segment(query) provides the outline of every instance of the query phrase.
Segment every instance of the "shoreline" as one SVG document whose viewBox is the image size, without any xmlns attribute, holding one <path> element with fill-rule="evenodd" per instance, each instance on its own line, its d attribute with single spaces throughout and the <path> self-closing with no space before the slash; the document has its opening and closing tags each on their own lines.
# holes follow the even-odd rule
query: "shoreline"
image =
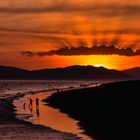
<svg viewBox="0 0 140 140">
<path fill-rule="evenodd" d="M 65 91 L 58 94 L 54 94 L 47 99 L 44 99 L 44 103 L 45 102 L 50 106 L 57 109 L 60 109 L 60 111 L 69 115 L 70 117 L 80 121 L 79 125 L 84 129 L 86 134 L 90 136 L 94 137 L 98 140 L 123 140 L 132 137 L 139 137 L 137 131 L 138 131 L 135 126 L 137 123 L 139 119 L 138 120 L 139 106 L 140 108 L 138 91 L 140 90 L 140 81 L 122 81 L 124 82 L 119 82 L 104 84 L 98 87 L 93 88 L 77 89 L 78 90 Z"/>
<path fill-rule="evenodd" d="M 17 95 L 13 97 L 10 97 L 6 99 L 0 99 L 0 139 L 5 139 L 16 140 L 14 139 L 23 140 L 28 139 L 30 138 L 31 140 L 35 139 L 39 139 L 46 140 L 46 139 L 53 140 L 57 139 L 62 140 L 68 140 L 66 139 L 73 140 L 77 140 L 81 139 L 72 134 L 58 131 L 48 127 L 46 127 L 42 125 L 35 125 L 30 122 L 25 122 L 27 121 L 20 120 L 16 118 L 16 114 L 15 112 L 16 110 L 14 105 L 13 104 L 14 99 L 16 99 L 25 95 L 23 94 L 21 95 Z"/>
</svg>

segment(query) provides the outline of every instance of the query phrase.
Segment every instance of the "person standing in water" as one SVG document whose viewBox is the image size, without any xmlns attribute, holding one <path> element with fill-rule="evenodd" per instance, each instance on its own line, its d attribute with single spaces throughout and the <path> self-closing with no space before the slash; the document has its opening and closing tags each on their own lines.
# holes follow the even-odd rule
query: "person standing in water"
<svg viewBox="0 0 140 140">
<path fill-rule="evenodd" d="M 32 110 L 33 105 L 33 101 L 30 97 L 30 102 L 28 107 L 30 107 L 28 108 Z"/>
<path fill-rule="evenodd" d="M 39 104 L 39 100 L 40 99 L 36 98 L 36 105 L 38 108 Z"/>
<path fill-rule="evenodd" d="M 36 100 L 36 112 L 38 118 L 39 116 L 39 99 L 38 98 L 34 99 Z"/>
</svg>

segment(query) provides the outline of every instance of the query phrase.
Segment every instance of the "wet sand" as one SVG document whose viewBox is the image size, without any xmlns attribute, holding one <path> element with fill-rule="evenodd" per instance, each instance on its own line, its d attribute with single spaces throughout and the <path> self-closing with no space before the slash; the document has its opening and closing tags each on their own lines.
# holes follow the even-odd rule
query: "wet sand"
<svg viewBox="0 0 140 140">
<path fill-rule="evenodd" d="M 28 121 L 33 123 L 34 124 L 41 125 L 52 128 L 59 131 L 64 132 L 71 133 L 76 135 L 82 139 L 83 140 L 94 140 L 85 134 L 83 134 L 84 130 L 82 130 L 78 124 L 79 121 L 71 118 L 66 114 L 61 112 L 59 109 L 55 109 L 49 106 L 46 105 L 48 104 L 43 104 L 45 103 L 41 101 L 46 98 L 47 98 L 53 94 L 53 92 L 44 92 L 42 93 L 41 93 L 33 95 L 27 95 L 21 98 L 19 98 L 16 100 L 14 100 L 14 105 L 16 106 L 17 112 L 16 110 L 17 118 L 18 118 L 22 120 Z M 33 100 L 32 109 L 31 111 L 28 107 L 30 97 Z M 39 98 L 39 104 L 40 105 L 36 106 L 35 99 L 38 98 Z M 25 102 L 25 107 L 23 107 L 23 105 Z"/>
<path fill-rule="evenodd" d="M 25 121 L 22 120 L 17 118 L 17 113 L 16 115 L 17 110 L 15 110 L 15 106 L 13 105 L 13 101 L 20 98 L 24 98 L 25 95 L 29 95 L 29 97 L 44 92 L 49 91 L 47 85 L 44 83 L 50 84 L 53 81 L 47 81 L 42 83 L 41 81 L 34 81 L 32 85 L 32 81 L 5 81 L 1 81 L 0 92 L 1 90 L 0 97 L 0 139 L 4 140 L 19 139 L 33 139 L 37 140 L 39 139 L 44 140 L 42 139 L 55 140 L 76 140 L 81 139 L 74 135 L 68 131 L 63 131 L 63 129 L 58 129 L 54 127 L 53 126 L 53 130 L 51 126 L 46 127 L 40 123 L 35 123 L 40 125 L 35 125 L 29 122 L 27 122 L 29 118 Z M 60 86 L 62 85 L 57 81 L 55 82 L 56 86 Z M 73 87 L 71 86 L 68 88 L 66 86 L 62 86 L 65 90 Z M 92 84 L 86 84 L 89 86 L 94 86 L 93 82 L 91 81 Z M 24 113 L 23 117 L 29 117 L 29 115 L 26 116 Z M 70 84 L 66 82 L 66 84 L 64 85 L 66 85 Z M 74 86 L 77 83 L 74 82 Z M 41 123 L 44 120 L 40 120 Z M 43 99 L 47 97 L 46 95 Z M 81 82 L 79 82 L 79 83 L 83 83 Z M 70 125 L 72 125 L 71 122 Z"/>
<path fill-rule="evenodd" d="M 140 87 L 140 81 L 125 81 L 121 82 L 118 82 L 114 83 L 104 84 L 98 87 L 94 88 L 89 88 L 67 91 L 65 91 L 58 94 L 56 93 L 51 96 L 47 99 L 44 100 L 44 102 L 48 103 L 49 106 L 59 109 L 63 112 L 66 113 L 72 118 L 79 120 L 79 125 L 84 129 L 86 134 L 90 136 L 95 138 L 97 140 L 120 140 L 135 139 L 139 139 L 140 137 L 139 133 L 140 103 L 140 93 L 139 95 Z"/>
<path fill-rule="evenodd" d="M 5 99 L 0 99 L 0 139 L 3 140 L 40 140 L 80 140 L 75 135 L 68 133 L 66 133 L 54 130 L 54 129 L 40 125 L 33 125 L 32 123 L 19 120 L 16 118 L 15 109 L 15 108 L 12 103 L 15 98 L 18 98 L 18 96 L 14 97 L 13 97 Z M 19 95 L 22 96 L 24 95 Z"/>
</svg>

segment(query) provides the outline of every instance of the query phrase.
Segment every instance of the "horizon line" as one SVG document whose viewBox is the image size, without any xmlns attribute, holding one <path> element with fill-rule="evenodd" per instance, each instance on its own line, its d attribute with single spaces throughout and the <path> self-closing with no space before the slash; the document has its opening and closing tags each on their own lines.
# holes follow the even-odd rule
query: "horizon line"
<svg viewBox="0 0 140 140">
<path fill-rule="evenodd" d="M 34 69 L 29 69 L 16 66 L 12 65 L 0 65 L 0 67 L 10 67 L 24 70 L 29 71 L 35 71 L 40 70 L 51 69 L 49 70 L 54 69 L 59 69 L 63 68 L 61 69 L 74 66 L 81 66 L 85 67 L 90 66 L 97 68 L 101 68 L 101 67 L 105 68 L 109 70 L 113 70 L 122 71 L 136 68 L 140 68 L 140 66 L 138 67 L 131 67 L 127 69 L 123 69 L 119 70 L 121 69 L 109 68 L 107 67 L 99 64 L 100 66 L 95 66 L 98 65 L 98 64 L 91 65 L 80 65 L 76 64 L 78 65 L 70 65 L 62 67 L 56 67 L 46 68 L 48 67 Z"/>
</svg>

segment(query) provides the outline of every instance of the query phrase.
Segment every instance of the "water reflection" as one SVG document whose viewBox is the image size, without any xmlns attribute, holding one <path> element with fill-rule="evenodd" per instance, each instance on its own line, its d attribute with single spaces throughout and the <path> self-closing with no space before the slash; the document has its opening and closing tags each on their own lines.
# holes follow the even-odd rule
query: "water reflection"
<svg viewBox="0 0 140 140">
<path fill-rule="evenodd" d="M 40 106 L 36 106 L 36 114 L 38 118 L 40 116 L 39 107 Z"/>
<path fill-rule="evenodd" d="M 55 109 L 46 105 L 44 105 L 44 102 L 40 101 L 43 99 L 51 95 L 51 92 L 50 94 L 42 93 L 43 94 L 38 94 L 30 96 L 25 96 L 24 98 L 20 98 L 20 99 L 14 101 L 14 104 L 17 108 L 17 114 L 26 114 L 33 115 L 30 117 L 23 117 L 25 118 L 17 117 L 24 120 L 29 121 L 35 124 L 39 124 L 44 125 L 51 128 L 65 132 L 72 133 L 77 135 L 83 139 L 86 140 L 94 140 L 85 134 L 82 133 L 84 133 L 83 129 L 82 131 L 78 125 L 78 121 L 75 120 L 71 118 L 66 114 L 62 113 L 57 109 Z M 28 108 L 27 106 L 30 105 L 30 97 L 32 100 L 32 109 Z M 27 107 L 21 107 L 22 103 L 23 105 L 25 102 L 26 106 Z"/>
</svg>

